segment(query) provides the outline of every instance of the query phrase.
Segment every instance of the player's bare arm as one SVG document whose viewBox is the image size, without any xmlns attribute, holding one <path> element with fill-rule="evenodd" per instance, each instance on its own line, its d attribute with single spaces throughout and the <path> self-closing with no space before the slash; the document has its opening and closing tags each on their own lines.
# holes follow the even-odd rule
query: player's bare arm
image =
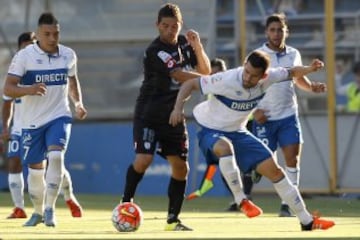
<svg viewBox="0 0 360 240">
<path fill-rule="evenodd" d="M 187 40 L 192 47 L 195 53 L 197 60 L 197 64 L 196 68 L 197 72 L 198 72 L 205 75 L 209 75 L 211 72 L 211 68 L 210 61 L 207 55 L 204 50 L 203 46 L 200 40 L 199 33 L 191 29 L 186 34 L 186 36 Z"/>
<path fill-rule="evenodd" d="M 182 85 L 178 93 L 175 105 L 173 110 L 170 115 L 169 122 L 170 125 L 174 126 L 183 121 L 184 117 L 184 106 L 185 102 L 189 99 L 193 90 L 199 90 L 200 88 L 199 78 L 195 78 L 189 80 L 182 84 Z"/>
<path fill-rule="evenodd" d="M 1 136 L 4 141 L 8 141 L 10 138 L 10 126 L 13 114 L 13 100 L 4 100 L 2 106 L 2 131 Z"/>
<path fill-rule="evenodd" d="M 324 67 L 324 63 L 321 60 L 317 59 L 313 59 L 313 60 L 310 66 L 297 66 L 290 68 L 289 73 L 289 77 L 294 78 L 292 77 L 299 78 L 310 73 L 315 72 L 323 68 Z"/>
<path fill-rule="evenodd" d="M 180 68 L 177 69 L 170 73 L 170 77 L 174 79 L 180 83 L 182 83 L 190 79 L 196 78 L 202 76 L 202 75 L 196 72 L 188 71 L 184 70 Z"/>
<path fill-rule="evenodd" d="M 87 111 L 83 104 L 82 98 L 82 94 L 80 84 L 78 79 L 77 76 L 73 76 L 69 77 L 69 95 L 74 105 L 75 109 L 76 117 L 81 120 L 85 119 L 87 115 Z"/>
<path fill-rule="evenodd" d="M 34 95 L 43 96 L 45 95 L 47 91 L 46 86 L 44 83 L 37 83 L 27 87 L 22 87 L 18 86 L 20 79 L 19 77 L 8 75 L 5 82 L 4 89 L 4 94 L 7 96 L 14 98 L 18 98 L 27 95 Z"/>
<path fill-rule="evenodd" d="M 301 89 L 305 91 L 311 92 L 318 93 L 326 92 L 327 90 L 326 84 L 324 83 L 314 81 L 310 81 L 306 76 L 302 76 L 304 77 L 296 78 L 295 81 L 296 85 Z"/>
</svg>

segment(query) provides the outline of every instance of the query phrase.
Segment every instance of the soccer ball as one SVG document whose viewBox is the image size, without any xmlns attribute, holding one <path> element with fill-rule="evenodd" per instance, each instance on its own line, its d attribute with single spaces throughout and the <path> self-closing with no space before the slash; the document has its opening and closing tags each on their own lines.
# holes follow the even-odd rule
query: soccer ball
<svg viewBox="0 0 360 240">
<path fill-rule="evenodd" d="M 116 206 L 113 210 L 112 215 L 112 222 L 115 228 L 120 232 L 132 232 L 137 230 L 141 224 L 142 223 L 143 217 L 142 211 L 140 207 L 134 203 L 130 202 L 124 202 L 126 203 L 121 203 Z"/>
</svg>

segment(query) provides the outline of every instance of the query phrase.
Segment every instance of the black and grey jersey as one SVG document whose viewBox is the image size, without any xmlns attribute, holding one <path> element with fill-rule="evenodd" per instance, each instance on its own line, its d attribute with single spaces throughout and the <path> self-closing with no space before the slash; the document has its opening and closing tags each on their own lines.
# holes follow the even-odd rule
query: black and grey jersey
<svg viewBox="0 0 360 240">
<path fill-rule="evenodd" d="M 195 53 L 183 35 L 179 35 L 177 44 L 171 45 L 160 41 L 159 37 L 154 40 L 145 51 L 143 62 L 144 72 L 144 78 L 136 104 L 135 113 L 135 117 L 150 121 L 154 121 L 158 123 L 167 123 L 175 102 L 180 85 L 176 80 L 170 77 L 170 73 L 175 70 L 180 68 L 184 70 L 193 70 L 197 63 Z"/>
</svg>

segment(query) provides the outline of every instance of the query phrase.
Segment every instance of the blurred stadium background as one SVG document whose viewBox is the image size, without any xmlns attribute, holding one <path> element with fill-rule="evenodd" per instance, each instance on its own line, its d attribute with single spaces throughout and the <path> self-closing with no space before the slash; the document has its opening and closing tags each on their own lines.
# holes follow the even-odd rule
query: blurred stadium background
<svg viewBox="0 0 360 240">
<path fill-rule="evenodd" d="M 78 66 L 85 104 L 90 114 L 86 122 L 75 122 L 66 161 L 67 166 L 72 175 L 75 191 L 83 193 L 102 193 L 121 194 L 127 166 L 133 159 L 131 119 L 135 100 L 142 80 L 142 58 L 144 49 L 157 34 L 155 23 L 159 7 L 167 1 L 155 0 L 0 0 L 0 73 L 2 84 L 5 77 L 10 60 L 16 49 L 16 39 L 21 32 L 35 30 L 38 17 L 44 10 L 51 10 L 59 20 L 61 25 L 61 42 L 71 47 L 77 52 L 79 60 Z M 324 60 L 326 66 L 325 70 L 310 76 L 313 80 L 326 82 L 329 86 L 328 94 L 313 95 L 299 91 L 298 96 L 304 137 L 305 141 L 301 166 L 301 191 L 309 193 L 360 193 L 359 171 L 360 165 L 359 157 L 360 153 L 359 114 L 343 112 L 344 96 L 335 95 L 334 80 L 337 68 L 342 67 L 343 84 L 352 81 L 351 65 L 360 59 L 360 1 L 348 0 L 303 0 L 300 10 L 293 8 L 284 0 L 282 10 L 287 13 L 290 30 L 290 37 L 287 43 L 301 50 L 304 64 L 310 63 L 311 58 L 317 57 Z M 184 18 L 184 30 L 192 28 L 199 32 L 210 57 L 223 57 L 231 68 L 241 64 L 244 54 L 259 46 L 265 40 L 263 20 L 272 12 L 273 0 L 174 0 L 170 1 L 179 4 Z M 138 194 L 149 195 L 165 194 L 170 169 L 165 161 L 157 157 L 138 189 Z M 202 98 L 196 95 L 187 106 L 186 112 L 189 117 L 190 153 L 191 170 L 188 191 L 192 191 L 198 185 L 206 165 L 198 151 L 195 133 L 196 125 L 191 117 L 191 107 Z M 0 175 L 0 190 L 7 187 L 6 161 L 3 160 Z M 255 187 L 255 192 L 273 192 L 270 182 L 264 180 Z M 220 182 L 209 194 L 218 196 L 228 194 Z M 279 155 L 280 163 L 283 158 Z"/>
</svg>

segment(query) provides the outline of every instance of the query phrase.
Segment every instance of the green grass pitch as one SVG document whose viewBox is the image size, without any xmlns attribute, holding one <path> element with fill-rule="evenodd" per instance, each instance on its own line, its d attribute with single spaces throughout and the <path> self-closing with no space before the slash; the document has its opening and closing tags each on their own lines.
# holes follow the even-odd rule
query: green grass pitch
<svg viewBox="0 0 360 240">
<path fill-rule="evenodd" d="M 26 221 L 22 219 L 10 220 L 6 219 L 12 208 L 10 194 L 1 192 L 0 197 L 0 239 L 137 239 L 360 239 L 360 200 L 325 196 L 316 196 L 305 200 L 309 210 L 314 211 L 319 210 L 324 218 L 328 218 L 336 221 L 336 226 L 326 231 L 319 230 L 308 232 L 302 232 L 297 218 L 282 218 L 276 217 L 280 201 L 276 195 L 254 195 L 254 202 L 264 209 L 264 214 L 254 219 L 248 219 L 241 213 L 224 211 L 230 201 L 230 197 L 204 197 L 190 201 L 185 201 L 182 213 L 180 217 L 184 224 L 195 229 L 191 232 L 167 232 L 163 230 L 166 216 L 167 196 L 146 197 L 142 196 L 137 197 L 136 201 L 142 209 L 144 214 L 144 221 L 137 232 L 129 233 L 120 233 L 115 230 L 110 220 L 112 210 L 120 200 L 120 196 L 108 195 L 77 195 L 84 209 L 84 217 L 77 219 L 71 217 L 61 196 L 58 200 L 56 212 L 58 225 L 53 229 L 40 224 L 35 227 L 25 228 L 21 225 Z M 26 195 L 26 209 L 29 216 L 32 211 L 32 207 Z"/>
</svg>

